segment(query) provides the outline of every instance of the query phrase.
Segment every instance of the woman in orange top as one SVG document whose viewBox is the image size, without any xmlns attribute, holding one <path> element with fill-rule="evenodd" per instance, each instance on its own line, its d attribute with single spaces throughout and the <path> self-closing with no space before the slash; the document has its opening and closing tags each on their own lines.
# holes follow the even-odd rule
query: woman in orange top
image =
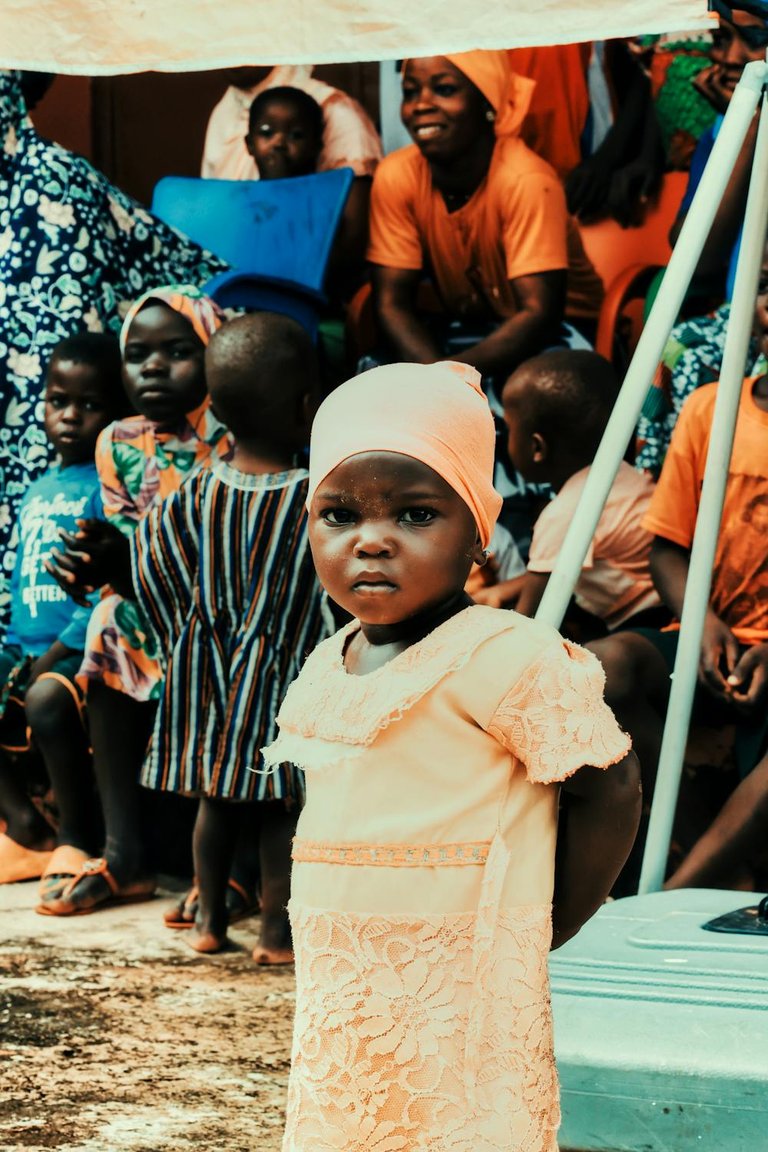
<svg viewBox="0 0 768 1152">
<path fill-rule="evenodd" d="M 416 309 L 417 287 L 426 273 L 431 277 L 449 319 L 464 322 L 478 336 L 459 355 L 489 377 L 506 374 L 527 357 L 563 340 L 561 328 L 567 293 L 581 315 L 597 310 L 602 285 L 579 247 L 575 229 L 570 233 L 563 189 L 551 167 L 529 150 L 518 135 L 534 85 L 511 72 L 505 52 L 476 51 L 457 55 L 409 60 L 404 63 L 402 118 L 415 143 L 386 157 L 377 170 L 372 192 L 368 258 L 372 263 L 375 307 L 380 326 L 399 359 L 425 363 L 440 359 L 445 353 L 444 341 L 429 328 Z"/>
</svg>

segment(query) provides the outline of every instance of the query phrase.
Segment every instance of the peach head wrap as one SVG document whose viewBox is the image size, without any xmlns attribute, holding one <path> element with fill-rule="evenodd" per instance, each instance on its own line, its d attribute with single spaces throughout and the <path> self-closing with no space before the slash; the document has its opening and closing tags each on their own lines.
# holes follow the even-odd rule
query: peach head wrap
<svg viewBox="0 0 768 1152">
<path fill-rule="evenodd" d="M 466 364 L 442 362 L 430 365 L 396 364 L 373 369 L 349 380 L 329 395 L 321 405 L 313 423 L 310 446 L 308 505 L 320 483 L 341 463 L 354 455 L 370 452 L 395 452 L 411 457 L 433 469 L 460 495 L 474 516 L 483 547 L 487 547 L 503 501 L 492 485 L 494 465 L 495 427 L 486 397 L 481 390 L 479 372 Z"/>
</svg>

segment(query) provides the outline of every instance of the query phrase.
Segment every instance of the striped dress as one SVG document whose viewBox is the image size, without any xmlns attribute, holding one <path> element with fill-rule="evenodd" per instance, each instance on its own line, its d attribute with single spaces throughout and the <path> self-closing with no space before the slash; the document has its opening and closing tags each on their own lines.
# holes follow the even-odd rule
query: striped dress
<svg viewBox="0 0 768 1152">
<path fill-rule="evenodd" d="M 261 774 L 260 749 L 276 736 L 275 714 L 288 686 L 315 645 L 328 634 L 323 595 L 314 570 L 308 543 L 306 513 L 307 471 L 245 475 L 219 459 L 183 482 L 178 491 L 143 517 L 133 538 L 133 571 L 138 603 L 155 635 L 164 665 L 165 678 L 141 782 L 153 789 L 236 800 L 303 801 L 303 775 L 287 764 L 274 774 Z"/>
</svg>

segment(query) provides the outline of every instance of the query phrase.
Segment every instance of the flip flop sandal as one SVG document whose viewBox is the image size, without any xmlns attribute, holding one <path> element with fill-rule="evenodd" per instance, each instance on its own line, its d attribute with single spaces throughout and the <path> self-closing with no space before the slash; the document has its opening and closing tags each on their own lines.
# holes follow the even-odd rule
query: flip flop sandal
<svg viewBox="0 0 768 1152">
<path fill-rule="evenodd" d="M 187 930 L 195 927 L 195 914 L 199 896 L 199 889 L 197 883 L 193 884 L 181 900 L 164 914 L 163 918 L 165 926 L 174 930 Z M 259 898 L 254 899 L 238 881 L 231 878 L 228 882 L 228 908 L 230 925 L 251 917 L 259 912 Z M 239 906 L 233 907 L 234 902 L 231 898 L 234 894 L 238 898 Z"/>
<path fill-rule="evenodd" d="M 40 880 L 38 892 L 43 905 L 60 897 L 63 890 L 71 879 L 79 874 L 83 865 L 89 858 L 88 852 L 71 845 L 64 844 L 57 847 L 53 852 Z"/>
<path fill-rule="evenodd" d="M 106 859 L 102 858 L 87 859 L 83 864 L 78 874 L 67 883 L 59 898 L 39 906 L 36 910 L 43 915 L 64 916 L 86 915 L 107 907 L 125 904 L 143 902 L 153 898 L 156 890 L 156 880 L 150 877 L 140 879 L 121 886 L 110 871 Z M 72 898 L 81 882 L 92 878 L 99 875 L 104 881 L 105 892 L 99 897 L 94 897 L 88 905 L 76 902 Z"/>
<path fill-rule="evenodd" d="M 166 927 L 175 930 L 185 930 L 194 928 L 196 907 L 199 899 L 199 890 L 197 884 L 193 884 L 181 900 L 170 909 L 164 913 L 163 920 Z"/>
<path fill-rule="evenodd" d="M 53 850 L 42 851 L 26 848 L 9 837 L 4 833 L 0 833 L 0 884 L 16 883 L 40 878 L 48 865 Z"/>
<path fill-rule="evenodd" d="M 259 913 L 260 909 L 260 902 L 258 896 L 254 897 L 236 880 L 230 878 L 228 882 L 229 889 L 227 903 L 230 925 L 249 918 Z M 237 897 L 237 901 L 232 899 L 233 895 Z"/>
</svg>

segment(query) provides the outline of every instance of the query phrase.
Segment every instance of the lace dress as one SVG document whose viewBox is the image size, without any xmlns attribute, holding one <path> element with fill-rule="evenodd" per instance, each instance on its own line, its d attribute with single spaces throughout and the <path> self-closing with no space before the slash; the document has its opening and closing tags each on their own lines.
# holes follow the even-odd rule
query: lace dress
<svg viewBox="0 0 768 1152">
<path fill-rule="evenodd" d="M 623 757 L 630 745 L 603 701 L 603 672 L 593 657 L 545 626 L 508 612 L 473 605 L 381 668 L 359 678 L 346 672 L 342 654 L 355 622 L 317 647 L 289 691 L 278 716 L 280 736 L 266 752 L 267 763 L 294 762 L 306 770 L 308 799 L 296 833 L 290 910 L 296 956 L 297 1000 L 284 1152 L 554 1152 L 559 1115 L 547 972 L 550 938 L 558 782 L 584 765 L 607 766 Z"/>
</svg>

